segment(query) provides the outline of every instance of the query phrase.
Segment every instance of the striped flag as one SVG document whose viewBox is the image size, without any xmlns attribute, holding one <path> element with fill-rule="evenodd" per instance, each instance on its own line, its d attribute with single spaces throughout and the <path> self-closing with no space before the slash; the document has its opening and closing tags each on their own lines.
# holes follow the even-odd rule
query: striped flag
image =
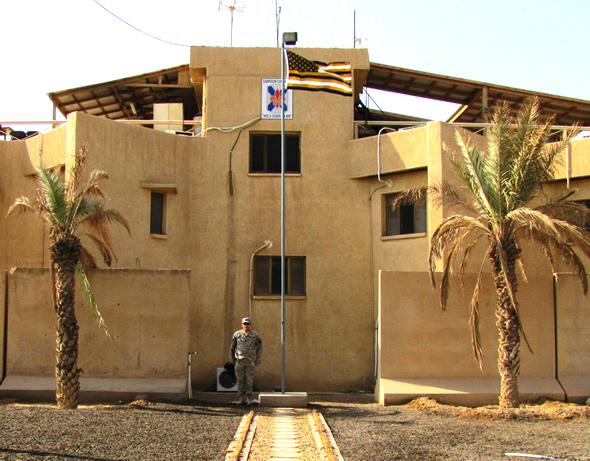
<svg viewBox="0 0 590 461">
<path fill-rule="evenodd" d="M 347 96 L 352 96 L 352 88 L 351 84 L 352 80 L 351 64 L 347 62 L 324 63 L 317 61 L 311 61 L 304 58 L 291 51 L 287 50 L 288 68 L 287 88 L 314 91 L 324 91 Z"/>
</svg>

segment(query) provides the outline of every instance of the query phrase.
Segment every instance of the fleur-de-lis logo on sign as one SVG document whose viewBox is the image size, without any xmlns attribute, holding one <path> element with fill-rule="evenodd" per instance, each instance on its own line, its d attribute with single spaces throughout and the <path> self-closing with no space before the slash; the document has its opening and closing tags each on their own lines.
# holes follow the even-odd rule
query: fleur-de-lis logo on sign
<svg viewBox="0 0 590 461">
<path fill-rule="evenodd" d="M 271 111 L 275 109 L 279 109 L 281 108 L 282 100 L 281 90 L 280 89 L 276 89 L 272 86 L 268 86 L 268 91 L 270 95 L 270 103 L 268 106 L 268 110 Z M 287 111 L 287 106 L 285 103 L 285 111 Z"/>
</svg>

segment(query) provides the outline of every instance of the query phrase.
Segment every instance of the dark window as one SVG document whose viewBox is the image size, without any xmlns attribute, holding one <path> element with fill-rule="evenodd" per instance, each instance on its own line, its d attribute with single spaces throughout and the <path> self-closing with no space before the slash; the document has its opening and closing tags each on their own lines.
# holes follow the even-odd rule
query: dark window
<svg viewBox="0 0 590 461">
<path fill-rule="evenodd" d="M 250 135 L 250 173 L 281 173 L 281 134 L 276 134 L 258 133 Z M 285 173 L 301 173 L 300 150 L 300 134 L 285 134 Z"/>
<path fill-rule="evenodd" d="M 165 193 L 151 191 L 151 196 L 150 219 L 150 234 L 154 234 L 165 235 Z"/>
<path fill-rule="evenodd" d="M 254 295 L 261 296 L 280 296 L 281 292 L 281 256 L 256 256 L 254 263 Z M 305 296 L 306 292 L 306 257 L 301 257 L 285 256 L 285 294 L 291 296 Z"/>
<path fill-rule="evenodd" d="M 415 204 L 402 205 L 393 210 L 393 203 L 397 194 L 384 195 L 385 217 L 384 236 L 391 236 L 426 232 L 426 208 L 424 200 Z"/>
<path fill-rule="evenodd" d="M 590 200 L 586 199 L 588 200 L 583 200 L 577 202 L 582 204 L 588 208 L 590 208 Z M 587 220 L 585 226 L 586 230 L 590 231 L 590 220 Z"/>
</svg>

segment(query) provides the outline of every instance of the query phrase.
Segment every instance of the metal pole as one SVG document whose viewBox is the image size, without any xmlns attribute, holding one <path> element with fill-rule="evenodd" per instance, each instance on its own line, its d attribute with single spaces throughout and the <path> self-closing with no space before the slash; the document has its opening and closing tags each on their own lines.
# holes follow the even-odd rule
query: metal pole
<svg viewBox="0 0 590 461">
<path fill-rule="evenodd" d="M 191 358 L 193 354 L 197 354 L 197 352 L 188 352 L 188 360 L 187 381 L 188 399 L 191 400 L 192 398 L 192 371 Z"/>
<path fill-rule="evenodd" d="M 281 49 L 281 357 L 282 361 L 281 380 L 281 392 L 285 394 L 285 102 L 286 98 L 285 89 L 285 74 L 284 65 L 285 43 L 283 38 Z"/>
</svg>

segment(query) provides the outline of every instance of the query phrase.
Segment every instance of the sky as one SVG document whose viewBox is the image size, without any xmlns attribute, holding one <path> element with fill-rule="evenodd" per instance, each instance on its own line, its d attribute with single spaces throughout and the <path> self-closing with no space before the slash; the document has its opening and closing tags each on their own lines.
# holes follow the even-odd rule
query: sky
<svg viewBox="0 0 590 461">
<path fill-rule="evenodd" d="M 298 47 L 351 48 L 355 46 L 367 48 L 371 62 L 586 100 L 590 100 L 590 61 L 586 54 L 590 0 L 221 0 L 19 0 L 17 8 L 1 8 L 0 43 L 4 44 L 0 68 L 0 123 L 10 121 L 51 120 L 53 108 L 47 93 L 118 79 L 188 63 L 190 46 L 230 46 L 239 47 L 277 47 L 277 11 L 280 7 L 279 32 L 298 32 Z M 377 92 L 369 91 L 382 110 L 444 120 L 454 112 L 454 106 L 409 97 L 385 98 Z"/>
</svg>

